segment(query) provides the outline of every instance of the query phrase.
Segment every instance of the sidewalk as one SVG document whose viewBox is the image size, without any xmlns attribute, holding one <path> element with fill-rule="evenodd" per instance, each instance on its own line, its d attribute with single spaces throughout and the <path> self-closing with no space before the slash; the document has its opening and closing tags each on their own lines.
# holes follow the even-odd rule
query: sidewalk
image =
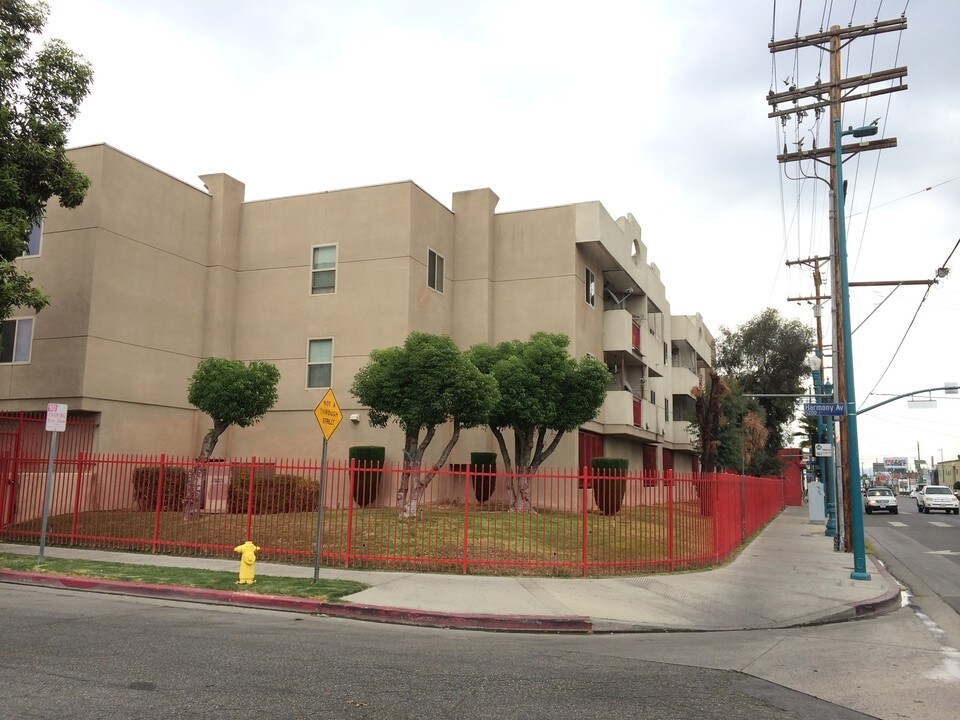
<svg viewBox="0 0 960 720">
<path fill-rule="evenodd" d="M 824 536 L 822 523 L 810 524 L 806 508 L 789 507 L 730 563 L 722 568 L 700 572 L 597 579 L 499 577 L 356 571 L 321 568 L 321 577 L 352 579 L 371 587 L 334 603 L 233 592 L 137 585 L 130 583 L 0 571 L 0 581 L 50 585 L 76 589 L 308 612 L 359 619 L 433 626 L 496 630 L 567 632 L 665 632 L 779 628 L 835 622 L 886 612 L 900 607 L 900 589 L 895 579 L 875 563 L 868 561 L 869 581 L 852 581 L 853 556 L 833 551 L 833 539 Z M 46 556 L 237 571 L 237 560 L 192 558 L 47 547 Z M 313 567 L 257 563 L 257 575 L 313 577 Z M 0 552 L 37 553 L 36 547 L 0 543 Z"/>
</svg>

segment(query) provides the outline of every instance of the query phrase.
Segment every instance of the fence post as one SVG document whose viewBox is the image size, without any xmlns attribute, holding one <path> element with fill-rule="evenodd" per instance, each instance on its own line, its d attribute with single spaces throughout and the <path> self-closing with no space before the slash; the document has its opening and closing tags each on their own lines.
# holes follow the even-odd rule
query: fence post
<svg viewBox="0 0 960 720">
<path fill-rule="evenodd" d="M 473 469 L 471 465 L 467 465 L 467 474 L 464 477 L 464 520 L 463 543 L 463 551 L 462 572 L 465 576 L 468 572 L 468 552 L 469 530 L 469 489 L 471 484 Z"/>
<path fill-rule="evenodd" d="M 75 544 L 78 521 L 79 507 L 80 501 L 84 454 L 82 451 L 78 451 L 76 488 L 75 492 L 71 532 L 70 545 Z"/>
<path fill-rule="evenodd" d="M 674 511 L 675 507 L 674 500 L 674 483 L 672 475 L 672 471 L 668 470 L 665 475 L 664 482 L 667 488 L 667 505 L 668 567 L 669 571 L 673 571 L 675 566 L 674 557 Z"/>
<path fill-rule="evenodd" d="M 587 572 L 587 554 L 588 532 L 587 488 L 588 470 L 586 466 L 581 466 L 581 496 L 582 518 L 582 576 L 586 576 Z"/>
<path fill-rule="evenodd" d="M 253 456 L 250 461 L 249 472 L 248 495 L 247 510 L 246 529 L 245 540 L 251 540 L 253 500 L 254 492 L 254 479 L 256 467 L 256 456 Z"/>
<path fill-rule="evenodd" d="M 714 472 L 713 484 L 712 505 L 714 558 L 713 562 L 718 564 L 721 554 L 721 539 L 723 535 L 721 528 L 722 519 L 719 512 L 720 508 L 719 498 L 721 490 L 721 476 Z"/>
<path fill-rule="evenodd" d="M 350 557 L 352 546 L 352 526 L 355 483 L 356 458 L 352 457 L 349 460 L 349 484 L 347 500 L 347 522 L 344 564 L 345 569 L 349 569 Z M 324 501 L 321 497 L 320 502 Z"/>
<path fill-rule="evenodd" d="M 153 553 L 157 553 L 161 516 L 163 492 L 163 488 L 165 477 L 165 454 L 161 454 L 160 459 L 159 474 L 157 492 L 154 529 L 151 547 Z"/>
</svg>

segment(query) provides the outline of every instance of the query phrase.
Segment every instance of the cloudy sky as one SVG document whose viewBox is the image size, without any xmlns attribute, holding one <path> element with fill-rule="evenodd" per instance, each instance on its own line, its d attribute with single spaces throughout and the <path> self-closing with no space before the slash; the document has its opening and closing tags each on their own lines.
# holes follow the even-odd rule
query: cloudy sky
<svg viewBox="0 0 960 720">
<path fill-rule="evenodd" d="M 650 260 L 659 267 L 675 314 L 701 313 L 713 331 L 736 327 L 769 306 L 813 325 L 813 307 L 787 299 L 815 294 L 811 272 L 786 261 L 828 254 L 826 183 L 808 178 L 817 168 L 779 165 L 775 156 L 803 136 L 805 148 L 830 143 L 828 122 L 768 119 L 767 92 L 829 79 L 827 60 L 815 49 L 771 55 L 767 43 L 828 28 L 908 17 L 907 31 L 860 38 L 842 52 L 845 77 L 907 65 L 907 90 L 845 106 L 844 125 L 863 126 L 879 116 L 882 137 L 897 137 L 899 146 L 846 161 L 851 281 L 930 280 L 960 238 L 960 51 L 955 41 L 960 5 L 956 0 L 728 0 L 535 1 L 531 0 L 275 0 L 48 0 L 52 10 L 46 35 L 63 39 L 95 66 L 94 86 L 69 137 L 71 146 L 105 142 L 200 188 L 201 174 L 225 172 L 244 182 L 249 200 L 411 179 L 447 206 L 454 191 L 490 186 L 500 197 L 501 212 L 598 199 L 614 218 L 631 212 L 642 226 Z M 899 394 L 960 380 L 960 250 L 949 263 L 959 270 L 929 290 L 924 286 L 852 288 L 856 397 L 861 408 Z M 864 465 L 895 455 L 939 461 L 960 456 L 960 396 L 937 392 L 937 409 L 910 409 L 902 399 L 860 416 L 860 455 Z"/>
</svg>

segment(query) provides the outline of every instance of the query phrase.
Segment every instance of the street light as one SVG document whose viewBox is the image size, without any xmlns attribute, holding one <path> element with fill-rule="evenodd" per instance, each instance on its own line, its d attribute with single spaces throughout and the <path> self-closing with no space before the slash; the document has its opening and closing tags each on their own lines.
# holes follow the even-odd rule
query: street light
<svg viewBox="0 0 960 720">
<path fill-rule="evenodd" d="M 821 480 L 824 484 L 825 508 L 827 519 L 824 536 L 832 537 L 836 535 L 837 522 L 836 507 L 836 491 L 834 482 L 832 458 L 818 457 L 817 461 Z M 807 355 L 806 364 L 811 368 L 815 395 L 815 402 L 822 402 L 823 398 L 827 394 L 822 383 L 821 369 L 823 364 L 818 351 Z M 817 441 L 822 442 L 827 441 L 832 449 L 832 421 L 827 421 L 821 416 L 817 414 Z M 830 438 L 826 437 L 828 424 L 830 428 Z"/>
<path fill-rule="evenodd" d="M 842 155 L 841 138 L 848 135 L 858 138 L 876 135 L 879 127 L 875 124 L 841 131 L 839 118 L 833 122 L 836 172 L 836 206 L 838 235 L 837 258 L 840 276 L 840 289 L 842 308 L 842 326 L 846 396 L 844 400 L 847 406 L 848 454 L 848 463 L 851 522 L 850 533 L 853 545 L 854 569 L 850 576 L 854 580 L 870 580 L 870 575 L 866 569 L 865 549 L 862 504 L 858 501 L 861 494 L 860 465 L 858 442 L 856 402 L 851 334 L 848 270 L 844 210 L 844 193 L 842 173 Z"/>
</svg>

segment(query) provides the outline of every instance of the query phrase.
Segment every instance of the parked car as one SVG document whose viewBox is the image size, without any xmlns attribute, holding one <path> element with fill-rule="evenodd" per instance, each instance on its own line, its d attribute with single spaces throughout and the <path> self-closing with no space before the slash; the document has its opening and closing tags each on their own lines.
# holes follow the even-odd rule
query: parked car
<svg viewBox="0 0 960 720">
<path fill-rule="evenodd" d="M 866 489 L 864 501 L 864 509 L 867 515 L 875 511 L 886 511 L 892 514 L 898 514 L 898 501 L 896 496 L 890 488 L 885 486 L 880 486 L 876 487 L 870 487 Z"/>
<path fill-rule="evenodd" d="M 946 486 L 940 485 L 927 485 L 918 492 L 916 499 L 918 511 L 928 513 L 933 509 L 942 510 L 948 513 L 960 514 L 960 501 L 954 494 L 951 489 Z"/>
</svg>

